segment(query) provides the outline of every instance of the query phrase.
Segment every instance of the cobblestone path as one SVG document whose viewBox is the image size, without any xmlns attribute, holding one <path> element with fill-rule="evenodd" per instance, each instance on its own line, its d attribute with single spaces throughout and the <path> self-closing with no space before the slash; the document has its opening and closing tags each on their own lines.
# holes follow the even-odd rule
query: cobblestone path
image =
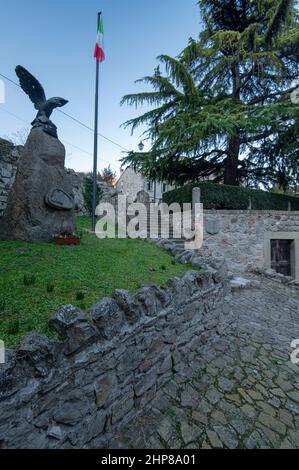
<svg viewBox="0 0 299 470">
<path fill-rule="evenodd" d="M 181 370 L 165 388 L 159 392 L 150 411 L 131 423 L 110 443 L 110 447 L 139 448 L 299 448 L 299 366 L 290 362 L 291 340 L 299 338 L 299 296 L 289 288 L 270 280 L 262 278 L 259 286 L 233 292 L 232 307 L 237 318 L 237 328 L 216 342 L 202 347 L 198 354 L 198 361 Z"/>
</svg>

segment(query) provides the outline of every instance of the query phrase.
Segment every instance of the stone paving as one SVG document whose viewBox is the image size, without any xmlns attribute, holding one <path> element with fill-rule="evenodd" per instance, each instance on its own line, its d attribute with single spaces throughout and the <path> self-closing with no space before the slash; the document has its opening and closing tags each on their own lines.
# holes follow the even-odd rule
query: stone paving
<svg viewBox="0 0 299 470">
<path fill-rule="evenodd" d="M 291 340 L 299 338 L 299 297 L 298 292 L 271 280 L 255 277 L 252 287 L 233 292 L 232 307 L 237 318 L 236 329 L 212 344 L 208 344 L 198 352 L 198 360 L 177 373 L 166 387 L 160 391 L 151 408 L 128 426 L 110 443 L 110 447 L 137 448 L 271 448 L 299 448 L 299 366 L 290 362 Z"/>
</svg>

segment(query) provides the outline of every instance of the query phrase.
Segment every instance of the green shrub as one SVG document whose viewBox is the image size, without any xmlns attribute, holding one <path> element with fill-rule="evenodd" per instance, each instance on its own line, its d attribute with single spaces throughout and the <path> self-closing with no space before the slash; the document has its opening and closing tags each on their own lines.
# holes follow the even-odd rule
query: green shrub
<svg viewBox="0 0 299 470">
<path fill-rule="evenodd" d="M 46 289 L 48 293 L 52 293 L 54 290 L 54 285 L 50 283 L 48 285 L 47 283 Z"/>
<path fill-rule="evenodd" d="M 85 175 L 83 182 L 83 194 L 85 205 L 91 215 L 92 212 L 92 208 L 93 190 L 93 178 L 92 174 L 88 173 L 90 174 Z M 102 188 L 97 185 L 97 200 L 99 201 L 103 195 L 103 191 Z"/>
<path fill-rule="evenodd" d="M 164 193 L 163 198 L 163 202 L 170 204 L 176 202 L 181 204 L 192 202 L 192 189 L 198 186 L 201 190 L 201 201 L 206 209 L 247 210 L 251 203 L 251 209 L 256 210 L 288 210 L 290 202 L 291 206 L 291 210 L 299 210 L 299 198 L 258 190 L 234 186 L 222 185 L 205 181 L 204 183 L 195 183 Z"/>
</svg>

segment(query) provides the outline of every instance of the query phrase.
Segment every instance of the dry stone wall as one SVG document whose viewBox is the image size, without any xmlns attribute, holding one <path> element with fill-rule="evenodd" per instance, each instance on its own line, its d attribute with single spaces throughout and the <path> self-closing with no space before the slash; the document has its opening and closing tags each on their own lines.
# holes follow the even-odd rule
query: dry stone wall
<svg viewBox="0 0 299 470">
<path fill-rule="evenodd" d="M 189 364 L 193 364 L 203 344 L 216 341 L 228 330 L 234 327 L 234 320 L 229 306 L 230 292 L 226 266 L 222 261 L 209 259 L 209 265 L 198 271 L 189 271 L 183 277 L 170 280 L 166 288 L 151 285 L 145 286 L 133 294 L 123 290 L 116 290 L 111 298 L 106 298 L 97 303 L 88 314 L 70 305 L 60 308 L 50 322 L 63 339 L 59 341 L 34 333 L 25 336 L 19 349 L 7 351 L 7 362 L 0 366 L 0 448 L 103 448 L 120 428 L 146 408 L 151 406 L 151 401 L 162 386 Z M 189 258 L 193 258 L 195 266 L 202 262 L 197 254 L 189 253 Z M 163 241 L 162 246 L 170 251 L 178 249 L 170 243 L 166 246 Z M 181 258 L 186 260 L 187 254 L 182 248 Z"/>
</svg>

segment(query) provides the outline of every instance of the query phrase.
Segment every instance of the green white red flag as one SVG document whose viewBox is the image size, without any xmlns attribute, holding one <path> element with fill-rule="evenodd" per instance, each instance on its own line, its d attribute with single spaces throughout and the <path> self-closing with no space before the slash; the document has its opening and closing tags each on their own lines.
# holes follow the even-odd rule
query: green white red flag
<svg viewBox="0 0 299 470">
<path fill-rule="evenodd" d="M 98 29 L 96 43 L 94 51 L 94 57 L 95 57 L 97 61 L 102 62 L 105 60 L 104 43 L 104 32 L 102 16 L 101 14 L 99 20 Z"/>
</svg>

